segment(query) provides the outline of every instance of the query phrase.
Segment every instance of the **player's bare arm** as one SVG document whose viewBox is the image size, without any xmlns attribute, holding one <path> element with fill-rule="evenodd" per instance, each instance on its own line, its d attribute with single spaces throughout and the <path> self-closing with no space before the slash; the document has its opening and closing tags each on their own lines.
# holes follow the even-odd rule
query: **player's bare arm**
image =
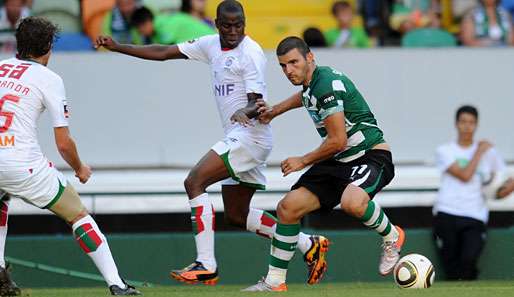
<svg viewBox="0 0 514 297">
<path fill-rule="evenodd" d="M 111 51 L 120 53 L 144 59 L 161 61 L 173 59 L 187 59 L 187 56 L 181 53 L 177 45 L 148 45 L 142 46 L 126 44 L 121 44 L 115 41 L 112 37 L 106 36 L 99 36 L 95 42 L 95 48 L 103 47 Z"/>
<path fill-rule="evenodd" d="M 501 199 L 504 198 L 508 196 L 513 192 L 514 192 L 514 178 L 509 178 L 499 189 L 497 193 L 497 198 Z"/>
<path fill-rule="evenodd" d="M 263 98 L 262 94 L 254 93 L 248 93 L 247 95 L 248 99 L 248 103 L 245 107 L 238 110 L 231 116 L 231 121 L 239 123 L 244 126 L 251 125 L 250 120 L 258 116 L 258 111 L 261 106 L 257 104 L 257 100 L 258 100 Z"/>
<path fill-rule="evenodd" d="M 327 117 L 324 121 L 325 127 L 327 132 L 327 136 L 321 145 L 313 151 L 306 154 L 306 155 L 299 157 L 292 157 L 288 158 L 281 163 L 282 173 L 286 176 L 293 172 L 301 170 L 307 166 L 314 164 L 327 159 L 344 150 L 347 144 L 347 139 L 345 123 L 345 117 L 343 112 L 337 112 Z"/>
<path fill-rule="evenodd" d="M 81 162 L 75 143 L 71 136 L 67 127 L 58 127 L 54 128 L 55 140 L 58 150 L 63 159 L 64 159 L 75 172 L 75 176 L 78 178 L 81 183 L 86 183 L 90 177 L 92 172 L 89 166 Z"/>
<path fill-rule="evenodd" d="M 271 122 L 274 118 L 290 110 L 302 107 L 302 101 L 301 103 L 302 96 L 302 92 L 297 92 L 287 99 L 273 106 L 269 106 L 262 100 L 257 100 L 257 105 L 261 105 L 258 110 L 259 117 L 259 121 L 263 124 L 267 124 Z"/>
<path fill-rule="evenodd" d="M 484 141 L 480 141 L 477 149 L 470 162 L 466 167 L 462 168 L 456 162 L 451 165 L 447 170 L 448 173 L 462 181 L 467 182 L 471 180 L 476 171 L 479 164 L 480 160 L 484 154 L 488 149 L 492 147 L 491 143 Z"/>
</svg>

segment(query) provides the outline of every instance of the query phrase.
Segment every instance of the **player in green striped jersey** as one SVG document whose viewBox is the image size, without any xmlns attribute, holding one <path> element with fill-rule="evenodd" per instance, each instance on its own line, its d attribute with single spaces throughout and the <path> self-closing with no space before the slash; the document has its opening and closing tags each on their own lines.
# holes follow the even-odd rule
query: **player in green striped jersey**
<svg viewBox="0 0 514 297">
<path fill-rule="evenodd" d="M 392 225 L 380 206 L 371 199 L 394 178 L 394 167 L 389 146 L 386 142 L 374 116 L 364 98 L 349 78 L 333 68 L 315 65 L 313 54 L 305 42 L 298 37 L 288 37 L 281 42 L 277 49 L 278 59 L 284 73 L 293 85 L 302 86 L 302 91 L 272 107 L 263 106 L 260 110 L 260 122 L 268 123 L 277 116 L 287 111 L 304 106 L 307 110 L 323 142 L 318 148 L 300 157 L 290 157 L 283 161 L 281 165 L 284 176 L 312 165 L 300 178 L 290 191 L 280 202 L 277 209 L 279 219 L 272 243 L 268 276 L 246 291 L 282 291 L 287 290 L 285 283 L 288 264 L 294 253 L 294 246 L 298 236 L 300 219 L 305 215 L 319 209 L 332 209 L 338 205 L 348 214 L 360 220 L 383 237 L 383 250 L 379 265 L 379 274 L 386 275 L 392 271 L 400 256 L 400 251 L 405 239 L 404 233 L 399 227 Z"/>
</svg>

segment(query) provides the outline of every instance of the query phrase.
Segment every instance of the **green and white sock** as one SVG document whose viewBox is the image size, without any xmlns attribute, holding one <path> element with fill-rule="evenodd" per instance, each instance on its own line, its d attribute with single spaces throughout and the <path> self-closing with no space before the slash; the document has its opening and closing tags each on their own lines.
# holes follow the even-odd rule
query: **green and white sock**
<svg viewBox="0 0 514 297">
<path fill-rule="evenodd" d="M 285 224 L 277 223 L 271 246 L 269 269 L 265 282 L 272 286 L 277 286 L 285 282 L 289 262 L 290 262 L 294 255 L 299 237 L 300 229 L 300 224 Z"/>
<path fill-rule="evenodd" d="M 388 218 L 384 212 L 378 204 L 371 200 L 368 203 L 367 208 L 362 218 L 360 219 L 363 224 L 370 228 L 375 230 L 382 236 L 384 241 L 396 241 L 399 235 L 396 229 L 390 222 Z"/>
</svg>

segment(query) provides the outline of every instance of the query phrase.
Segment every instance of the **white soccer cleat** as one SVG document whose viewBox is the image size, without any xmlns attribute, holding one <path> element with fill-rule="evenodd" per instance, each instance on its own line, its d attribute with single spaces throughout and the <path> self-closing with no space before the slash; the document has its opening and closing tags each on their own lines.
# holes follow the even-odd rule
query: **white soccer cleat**
<svg viewBox="0 0 514 297">
<path fill-rule="evenodd" d="M 240 291 L 245 292 L 286 292 L 287 290 L 287 286 L 284 282 L 278 286 L 274 287 L 266 283 L 264 278 L 262 278 L 258 283 Z"/>
<path fill-rule="evenodd" d="M 387 241 L 382 244 L 382 252 L 379 265 L 379 273 L 384 276 L 392 272 L 395 266 L 399 262 L 401 249 L 405 241 L 405 233 L 399 226 L 394 226 L 397 230 L 399 234 L 398 238 L 395 242 Z"/>
</svg>

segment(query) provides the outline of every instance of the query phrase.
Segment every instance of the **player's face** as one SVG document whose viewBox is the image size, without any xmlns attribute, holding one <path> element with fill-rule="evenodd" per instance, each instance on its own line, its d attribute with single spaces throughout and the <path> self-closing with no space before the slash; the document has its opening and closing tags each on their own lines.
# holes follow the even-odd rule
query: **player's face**
<svg viewBox="0 0 514 297">
<path fill-rule="evenodd" d="M 220 37 L 223 47 L 233 48 L 237 47 L 244 37 L 245 21 L 242 15 L 238 13 L 222 13 L 219 18 L 216 19 L 216 26 L 219 32 Z"/>
<path fill-rule="evenodd" d="M 146 21 L 137 27 L 138 32 L 143 36 L 148 37 L 152 36 L 154 32 L 153 23 L 152 21 Z"/>
<path fill-rule="evenodd" d="M 473 115 L 469 113 L 461 113 L 456 123 L 456 125 L 458 132 L 461 137 L 463 136 L 472 137 L 476 131 L 478 122 L 477 123 L 477 118 Z"/>
<path fill-rule="evenodd" d="M 308 78 L 309 66 L 313 62 L 313 58 L 312 53 L 308 53 L 305 58 L 298 49 L 294 48 L 282 56 L 278 56 L 279 63 L 284 73 L 289 80 L 293 85 L 301 85 L 305 84 Z"/>
</svg>

